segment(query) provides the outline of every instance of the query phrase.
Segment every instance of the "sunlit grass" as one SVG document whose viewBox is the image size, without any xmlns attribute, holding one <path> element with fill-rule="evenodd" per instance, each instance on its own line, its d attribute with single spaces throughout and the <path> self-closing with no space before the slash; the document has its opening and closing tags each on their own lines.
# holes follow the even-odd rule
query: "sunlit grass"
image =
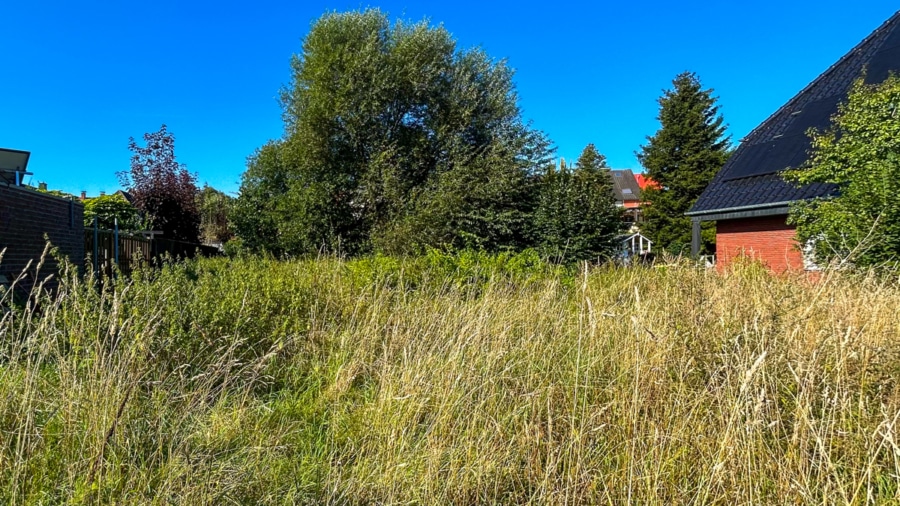
<svg viewBox="0 0 900 506">
<path fill-rule="evenodd" d="M 817 283 L 802 277 L 772 277 L 755 264 L 718 274 L 681 264 L 652 268 L 562 269 L 527 256 L 434 255 L 416 259 L 371 258 L 349 261 L 330 259 L 285 262 L 257 259 L 217 259 L 170 266 L 101 285 L 64 275 L 58 293 L 13 301 L 3 294 L 0 331 L 0 502 L 7 504 L 73 503 L 292 504 L 457 504 L 888 503 L 900 501 L 900 390 L 900 289 L 884 278 L 828 273 Z"/>
</svg>

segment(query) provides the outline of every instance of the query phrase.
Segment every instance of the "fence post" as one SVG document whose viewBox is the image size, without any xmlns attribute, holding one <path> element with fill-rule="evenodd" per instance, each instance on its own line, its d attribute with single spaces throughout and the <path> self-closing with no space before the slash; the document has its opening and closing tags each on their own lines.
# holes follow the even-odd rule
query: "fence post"
<svg viewBox="0 0 900 506">
<path fill-rule="evenodd" d="M 114 217 L 114 260 L 117 267 L 119 266 L 119 233 L 117 221 L 117 217 Z"/>
<path fill-rule="evenodd" d="M 99 274 L 98 253 L 99 248 L 98 241 L 98 219 L 95 215 L 93 222 L 93 260 L 94 274 L 95 276 Z"/>
</svg>

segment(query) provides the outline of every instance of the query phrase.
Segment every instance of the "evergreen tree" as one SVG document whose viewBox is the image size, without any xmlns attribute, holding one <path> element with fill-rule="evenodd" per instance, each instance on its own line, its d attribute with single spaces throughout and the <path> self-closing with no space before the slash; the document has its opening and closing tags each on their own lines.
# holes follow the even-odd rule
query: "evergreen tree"
<svg viewBox="0 0 900 506">
<path fill-rule="evenodd" d="M 656 247 L 678 253 L 688 251 L 691 240 L 691 220 L 685 215 L 727 159 L 729 152 L 730 137 L 725 136 L 726 129 L 711 88 L 704 90 L 696 74 L 685 72 L 673 79 L 673 89 L 665 91 L 658 101 L 660 106 L 658 118 L 661 128 L 648 141 L 637 155 L 649 178 L 658 183 L 659 188 L 647 188 L 643 193 L 644 205 L 644 222 L 641 226 L 642 232 L 655 242 Z M 714 249 L 715 235 L 712 223 L 704 226 L 701 252 L 711 253 Z"/>
<path fill-rule="evenodd" d="M 623 210 L 616 206 L 612 175 L 604 156 L 598 152 L 593 144 L 588 144 L 576 162 L 574 176 L 579 205 L 584 209 L 585 217 L 583 223 L 582 234 L 584 238 L 585 250 L 591 252 L 591 257 L 611 257 L 617 250 L 619 245 L 617 240 L 624 230 Z"/>
<path fill-rule="evenodd" d="M 539 203 L 535 212 L 534 221 L 538 236 L 538 245 L 543 254 L 566 260 L 594 260 L 613 257 L 618 247 L 617 237 L 623 230 L 622 212 L 616 205 L 611 175 L 604 156 L 598 152 L 593 144 L 589 144 L 583 151 L 574 168 L 570 169 L 561 163 L 559 170 L 549 167 L 542 180 Z"/>
</svg>

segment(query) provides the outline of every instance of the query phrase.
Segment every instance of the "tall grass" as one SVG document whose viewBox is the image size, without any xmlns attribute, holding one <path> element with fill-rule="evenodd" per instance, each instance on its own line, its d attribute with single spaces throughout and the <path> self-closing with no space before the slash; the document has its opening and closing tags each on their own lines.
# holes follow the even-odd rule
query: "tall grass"
<svg viewBox="0 0 900 506">
<path fill-rule="evenodd" d="M 260 259 L 204 260 L 138 272 L 132 280 L 84 280 L 65 274 L 55 295 L 37 292 L 13 305 L 5 291 L 0 329 L 0 500 L 4 504 L 81 503 L 286 504 L 530 504 L 892 503 L 900 501 L 900 323 L 900 289 L 882 278 L 828 273 L 820 281 L 772 276 L 751 263 L 720 274 L 677 264 L 660 268 L 567 270 L 546 265 L 529 256 L 436 255 L 410 260 L 383 258 L 281 262 Z"/>
</svg>

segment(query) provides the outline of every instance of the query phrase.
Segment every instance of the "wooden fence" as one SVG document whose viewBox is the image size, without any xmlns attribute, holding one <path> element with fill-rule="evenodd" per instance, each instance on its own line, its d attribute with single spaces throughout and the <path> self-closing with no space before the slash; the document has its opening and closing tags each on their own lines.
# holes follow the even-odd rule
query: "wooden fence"
<svg viewBox="0 0 900 506">
<path fill-rule="evenodd" d="M 113 266 L 117 265 L 120 272 L 128 275 L 141 263 L 150 263 L 168 255 L 174 258 L 192 258 L 198 255 L 203 256 L 216 256 L 221 253 L 217 248 L 198 244 L 162 238 L 155 238 L 151 239 L 109 230 L 96 230 L 89 228 L 84 231 L 85 246 L 86 268 L 98 273 L 102 272 L 110 276 L 113 272 Z"/>
</svg>

